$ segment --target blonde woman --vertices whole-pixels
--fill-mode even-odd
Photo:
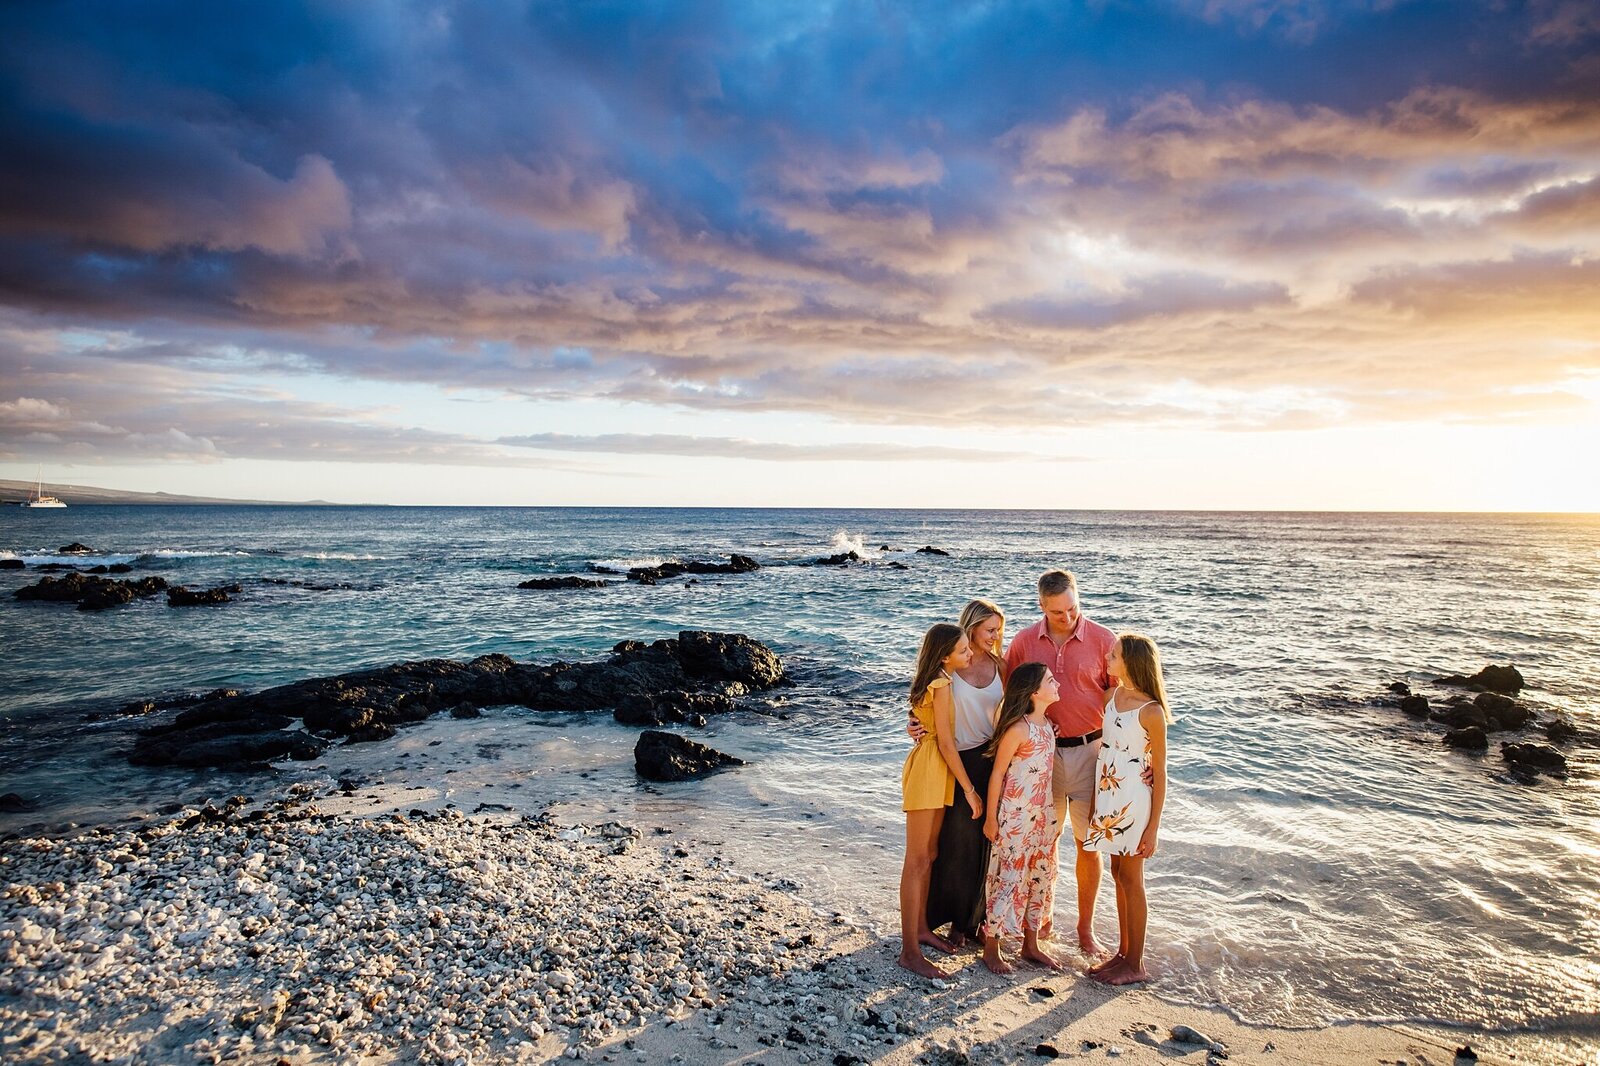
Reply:
[[[951,674],[950,690],[953,707],[953,743],[964,771],[980,796],[986,795],[993,762],[990,744],[1004,688],[1004,614],[993,602],[979,598],[966,604],[958,623],[972,651],[969,664]],[[949,922],[949,941],[958,948],[970,938],[978,938],[985,913],[984,881],[989,862],[990,843],[984,834],[982,821],[970,814],[963,799],[946,806],[931,874],[927,911],[927,927],[936,930]]]

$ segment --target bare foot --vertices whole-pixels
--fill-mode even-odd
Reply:
[[[1149,976],[1142,967],[1132,967],[1124,960],[1116,966],[1091,975],[1092,979],[1108,985],[1119,986],[1141,983],[1149,980]]]
[[[1094,937],[1092,930],[1080,929],[1078,933],[1079,950],[1085,955],[1092,957],[1104,954],[1105,950]]]
[[[1068,968],[1041,949],[1030,950],[1025,948],[1021,956],[1023,960],[1043,966],[1056,972],[1065,972]]]
[[[1101,978],[1106,984],[1120,986],[1146,982],[1150,980],[1148,973],[1141,967],[1133,967],[1124,962],[1121,966],[1114,970],[1108,972]]]
[[[1041,926],[1037,934],[1037,939],[1042,940],[1047,940],[1051,939],[1053,931],[1053,919],[1047,919]]]
[[[955,951],[955,945],[948,940],[930,931],[926,931],[919,934],[918,943],[949,955]]]
[[[992,972],[998,975],[1008,975],[1014,973],[1014,968],[1005,961],[998,950],[992,952],[985,950],[983,957],[984,965]]]
[[[1110,958],[1102,961],[1090,967],[1085,971],[1087,975],[1092,977],[1110,969],[1123,963],[1125,957],[1119,952]]]
[[[919,951],[911,954],[903,953],[897,958],[897,963],[900,967],[925,978],[936,980],[944,979],[949,976],[945,971],[936,966],[928,960]]]
[[[958,930],[952,929],[952,934],[947,938],[949,943],[953,949],[959,950],[966,946],[967,939],[966,935]]]

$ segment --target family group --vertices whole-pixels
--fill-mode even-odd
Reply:
[[[1142,634],[1117,634],[1083,616],[1075,575],[1052,569],[1037,582],[1042,618],[1005,642],[1005,618],[999,608],[983,598],[968,602],[957,624],[937,623],[924,636],[910,690],[912,748],[901,777],[908,835],[900,888],[902,934],[901,967],[928,978],[948,976],[922,953],[925,946],[948,954],[981,936],[984,964],[997,974],[1012,972],[1002,952],[1005,940],[1021,940],[1021,959],[1059,971],[1067,967],[1041,945],[1051,937],[1059,836],[1070,820],[1076,855],[1078,947],[1092,962],[1087,974],[1110,985],[1148,981],[1143,959],[1147,913],[1142,866],[1154,854],[1166,789],[1167,726],[1171,721],[1157,644]],[[1108,958],[1092,934],[1102,855],[1110,855],[1119,921],[1120,945]]]

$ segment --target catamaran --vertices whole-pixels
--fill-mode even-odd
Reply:
[[[66,508],[66,504],[58,498],[43,493],[42,472],[41,468],[35,491],[23,506],[34,508]]]

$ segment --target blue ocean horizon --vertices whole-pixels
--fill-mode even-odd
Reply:
[[[1600,805],[1593,748],[1576,741],[1569,779],[1520,783],[1498,759],[1445,749],[1437,726],[1413,722],[1385,702],[1390,681],[1433,695],[1437,676],[1509,661],[1529,680],[1521,700],[1544,720],[1559,713],[1593,736],[1600,723],[1600,515],[656,508],[460,508],[314,505],[103,506],[43,512],[0,507],[0,558],[22,559],[27,569],[0,571],[1,691],[0,789],[29,797],[38,809],[0,819],[4,831],[115,819],[175,800],[251,787],[236,776],[131,768],[121,754],[140,723],[106,715],[127,701],[226,687],[248,690],[402,660],[501,653],[532,661],[597,657],[621,639],[659,639],[692,628],[745,632],[779,651],[797,682],[754,712],[724,716],[694,734],[750,765],[676,790],[641,789],[630,771],[633,733],[607,717],[495,708],[466,744],[466,724],[435,720],[392,741],[333,751],[317,765],[286,764],[278,779],[380,765],[390,783],[435,781],[443,771],[519,802],[611,804],[720,826],[736,858],[784,866],[815,898],[890,926],[899,858],[898,768],[905,752],[904,692],[920,633],[978,595],[998,602],[1013,633],[1036,618],[1033,579],[1056,565],[1078,572],[1086,614],[1115,629],[1148,632],[1162,645],[1178,721],[1172,736],[1173,793],[1161,855],[1150,864],[1151,942],[1160,995],[1225,1006],[1249,1020],[1308,1026],[1346,1019],[1425,1020],[1504,1031],[1592,1032],[1600,1000],[1600,933],[1588,917],[1600,904]],[[156,598],[97,613],[13,598],[47,563],[121,563],[191,588],[240,583],[233,603],[179,610]],[[719,560],[736,551],[762,563],[757,573],[553,593],[517,589],[522,579],[687,559]],[[865,560],[846,567],[800,565],[846,550]],[[95,550],[87,559],[56,551],[74,540]]]

